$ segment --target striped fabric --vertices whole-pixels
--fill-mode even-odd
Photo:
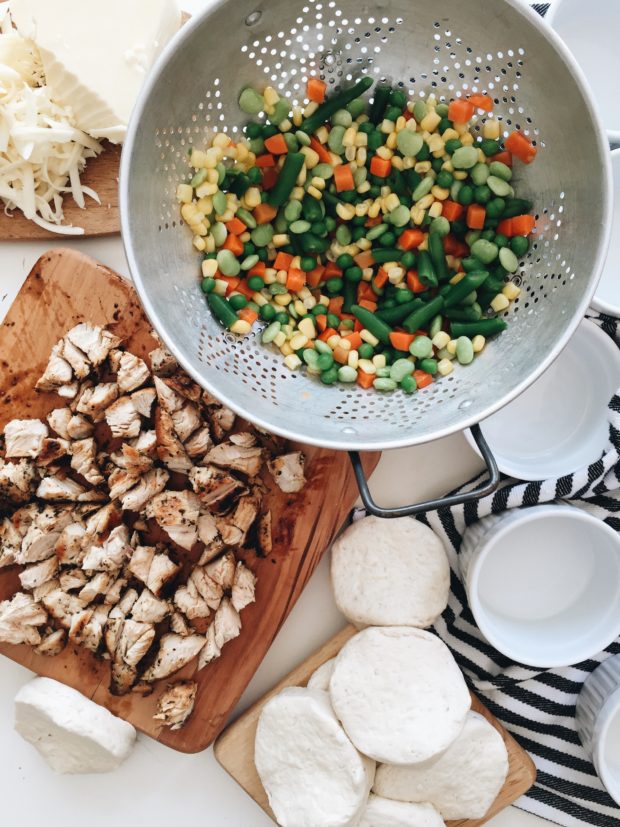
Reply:
[[[469,608],[459,571],[458,554],[463,533],[468,526],[487,515],[500,513],[507,509],[564,499],[602,519],[616,530],[620,530],[620,396],[614,396],[609,405],[610,437],[605,453],[597,462],[575,473],[556,479],[525,483],[504,477],[498,491],[476,502],[424,514],[418,517],[442,538],[449,554],[451,570],[451,589],[448,607],[435,626],[435,631],[450,648],[473,689],[493,713],[531,755],[536,764],[538,774],[535,786],[516,803],[518,807],[567,827],[580,827],[585,824],[601,827],[620,827],[620,809],[605,791],[579,741],[574,720],[576,700],[584,680],[609,655],[620,654],[620,639],[595,658],[571,667],[544,671],[520,665],[501,655],[482,637]],[[589,317],[620,344],[616,319],[597,315]],[[481,475],[458,490],[472,490],[479,486],[485,475]]]

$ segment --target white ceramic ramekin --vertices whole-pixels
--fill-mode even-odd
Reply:
[[[615,200],[612,218],[612,228],[610,245],[606,262],[595,294],[592,301],[593,306],[601,312],[620,318],[620,148],[611,152],[613,181]],[[620,59],[617,64],[620,66]],[[620,2],[618,6],[620,11]]]

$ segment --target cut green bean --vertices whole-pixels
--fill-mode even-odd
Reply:
[[[434,267],[433,261],[428,251],[420,251],[418,254],[418,276],[421,283],[426,286],[431,287],[436,287],[438,284],[438,277]],[[439,239],[439,243],[441,243],[441,239]]]
[[[453,285],[449,285],[449,289],[446,293],[445,298],[445,307],[448,308],[456,306],[462,302],[462,300],[472,292],[482,286],[489,276],[489,272],[485,270],[473,271],[467,274],[457,283]]]
[[[447,280],[449,276],[446,260],[442,237],[440,234],[431,232],[428,237],[428,253],[431,259],[432,265],[438,281],[443,282]],[[423,284],[427,283],[419,277]],[[420,266],[418,261],[418,268]]]
[[[444,304],[444,298],[441,296],[437,296],[429,302],[416,309],[403,321],[402,326],[405,331],[409,333],[414,333],[418,330],[422,329],[432,318],[443,310]]]
[[[213,313],[223,326],[229,329],[238,321],[237,315],[232,308],[227,300],[213,292],[207,295],[207,301],[210,308]]]
[[[469,323],[455,322],[451,324],[451,333],[454,339],[464,336],[471,338],[477,335],[488,337],[504,331],[507,327],[506,321],[496,316],[495,318],[483,319],[479,321]]]
[[[284,164],[278,176],[276,183],[268,196],[268,203],[274,206],[279,207],[283,205],[290,195],[296,184],[297,178],[305,162],[305,156],[300,153],[294,153],[288,152],[285,158]]]
[[[332,117],[335,112],[345,107],[354,100],[362,95],[372,86],[374,81],[371,77],[365,76],[353,86],[329,98],[322,104],[317,109],[313,114],[303,120],[300,128],[309,135],[313,134],[316,130]]]
[[[390,333],[393,331],[389,325],[370,311],[358,305],[353,305],[350,310],[354,315],[366,329],[378,339],[385,344],[390,344]]]

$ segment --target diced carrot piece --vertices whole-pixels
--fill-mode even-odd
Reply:
[[[320,161],[331,165],[332,161],[331,157],[328,150],[316,139],[313,135],[310,140],[310,146],[319,156]]]
[[[241,220],[235,217],[229,221],[225,225],[229,233],[239,236],[246,231],[247,227]]]
[[[257,224],[266,224],[271,222],[277,216],[277,209],[265,202],[255,207],[253,211],[253,215],[257,222]]]
[[[469,100],[456,99],[449,104],[448,115],[448,119],[455,123],[463,124],[468,122],[473,116],[475,110],[473,102]]]
[[[315,321],[318,328],[321,333],[325,331],[327,327],[327,316],[324,314],[320,314],[314,317]]]
[[[337,192],[347,191],[355,189],[355,185],[352,171],[349,164],[342,164],[334,168],[334,172],[333,176]]]
[[[409,270],[407,274],[407,285],[410,290],[415,293],[420,293],[424,292],[428,289],[420,280],[417,272],[413,270]]]
[[[306,274],[306,279],[307,283],[310,288],[314,288],[318,287],[323,279],[325,267],[321,265],[315,268],[311,271]]]
[[[408,352],[409,347],[416,337],[412,334],[407,334],[409,333],[395,331],[389,334],[390,342],[392,346],[396,350]]]
[[[279,251],[277,254],[273,264],[273,267],[277,270],[288,270],[290,267],[293,260],[293,256],[292,255],[282,251]]]
[[[450,255],[462,258],[469,254],[469,248],[467,244],[457,239],[453,235],[449,234],[444,237],[443,243],[445,255]]]
[[[240,256],[243,254],[244,246],[243,244],[237,236],[229,233],[223,245],[223,249],[226,249],[230,251],[236,256]]]
[[[477,229],[482,230],[484,227],[486,212],[485,208],[477,204],[472,204],[468,207],[467,214],[467,226],[471,229]]]
[[[449,222],[455,221],[460,219],[464,211],[464,206],[451,200],[448,199],[443,201],[442,210],[442,216],[446,218]]]
[[[407,251],[418,248],[425,238],[425,234],[421,230],[408,228],[404,230],[401,234],[398,240],[397,244],[397,248]]]
[[[357,297],[358,303],[362,300],[374,301],[376,297],[371,285],[369,282],[360,282],[358,286]]]
[[[333,352],[333,357],[335,361],[342,365],[347,364],[349,351],[345,349],[338,345]]]
[[[503,163],[511,168],[513,165],[513,159],[511,153],[507,151],[502,152],[498,153],[490,158],[491,161],[497,161]]]
[[[247,275],[250,276],[256,275],[262,277],[264,277],[266,270],[266,263],[262,261],[258,261],[248,272]]]
[[[471,94],[468,99],[473,105],[475,107],[483,110],[489,112],[493,111],[494,103],[493,99],[489,96],[481,94]]]
[[[341,277],[343,271],[333,261],[328,261],[324,269],[324,278],[327,279],[335,277]]]
[[[318,338],[322,341],[325,342],[334,335],[337,335],[337,331],[332,328],[326,328],[320,335]]]
[[[320,104],[324,102],[325,99],[327,86],[325,82],[317,78],[312,77],[307,80],[307,96],[309,100]]]
[[[365,299],[359,300],[359,305],[372,312],[375,312],[377,308],[377,301],[372,301]]]
[[[382,266],[378,272],[374,279],[374,286],[380,290],[387,282],[389,278],[386,270]]]
[[[497,233],[503,235],[507,237],[511,237],[514,235],[513,228],[513,221],[512,217],[507,219],[503,219],[499,224],[497,228]]]
[[[354,333],[360,333],[364,328],[363,329],[363,324],[357,319],[355,320],[354,329]]]
[[[242,279],[237,286],[236,291],[242,294],[245,298],[250,299],[254,296],[255,291],[250,288],[245,280]]]
[[[373,374],[366,374],[362,369],[358,370],[356,383],[361,387],[365,389],[370,389],[373,385],[375,377]]]
[[[534,160],[537,154],[537,149],[521,132],[513,131],[504,142],[506,149],[514,156],[520,159],[523,163],[528,164]]]
[[[377,155],[372,158],[370,165],[370,173],[378,177],[386,177],[390,174],[392,165],[390,160],[384,159]]]
[[[339,316],[342,311],[342,307],[345,299],[341,296],[337,296],[330,299],[328,307],[328,312]]]
[[[271,136],[264,141],[266,147],[272,155],[282,155],[288,153],[288,147],[282,133],[278,133],[272,136]]]
[[[266,191],[271,190],[275,185],[278,179],[278,172],[275,167],[271,167],[264,170],[262,180],[262,188]]]
[[[354,321],[356,317],[352,314],[350,313],[346,313],[342,312],[340,315],[340,320],[345,320],[350,319],[348,320]]]
[[[383,220],[383,216],[379,215],[373,218],[368,218],[364,225],[365,227],[370,228],[377,225],[381,224]]]
[[[343,337],[344,338],[351,343],[351,349],[356,350],[360,347],[363,342],[359,333],[359,332],[355,331],[350,334]]]
[[[289,291],[296,292],[300,291],[306,284],[305,274],[302,270],[291,268],[288,273],[286,282],[286,286]]]
[[[418,389],[421,389],[433,383],[433,379],[432,375],[420,370],[414,370],[413,376],[416,381]]]
[[[407,122],[413,118],[413,117],[412,113],[406,108],[403,112],[403,116]]]
[[[226,295],[230,295],[230,293],[234,292],[237,288],[240,283],[240,279],[236,277],[229,277],[217,274],[216,278],[227,283]]]
[[[527,236],[533,231],[536,221],[534,216],[530,215],[522,215],[512,218],[512,227],[513,235],[518,236]]]
[[[361,252],[354,256],[354,259],[356,263],[361,269],[365,269],[372,266],[374,263],[374,258],[372,254],[372,250],[369,249]]]
[[[276,163],[275,158],[270,154],[264,154],[256,157],[256,159],[254,163],[256,167],[263,168],[274,167]]]
[[[258,314],[250,307],[246,306],[237,312],[239,319],[248,322],[251,326],[258,318]]]

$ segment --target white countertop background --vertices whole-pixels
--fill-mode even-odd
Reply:
[[[0,827],[78,827],[108,827],[115,823],[168,827],[172,824],[201,824],[207,827],[273,827],[273,823],[215,761],[212,749],[196,755],[181,755],[140,734],[134,753],[121,769],[108,775],[63,776],[53,773],[30,745],[23,741],[13,730],[13,699],[18,689],[33,676],[29,671],[4,658],[0,660]],[[372,494],[383,504],[395,505],[441,494],[472,476],[482,465],[460,434],[425,446],[385,453],[371,481]],[[345,624],[330,595],[327,554],[289,617],[234,712],[236,717]],[[53,246],[70,246],[98,259],[122,275],[129,275],[120,237],[69,242],[60,237],[57,245],[49,242],[0,242],[0,323],[37,258]],[[510,807],[490,822],[491,827],[540,827],[548,822]],[[205,4],[205,0],[184,0],[183,7],[194,14]]]

